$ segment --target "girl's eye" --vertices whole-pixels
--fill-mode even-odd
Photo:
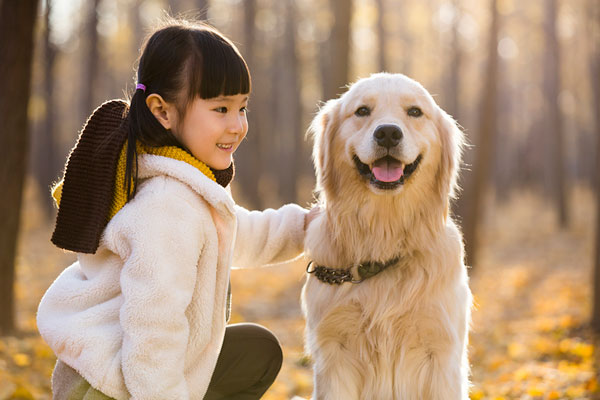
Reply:
[[[371,114],[371,110],[369,107],[365,106],[361,106],[356,110],[354,114],[359,117],[365,117],[370,115]]]
[[[219,107],[214,110],[215,111],[221,113],[227,113],[227,111],[228,111],[226,107]]]
[[[248,108],[246,107],[242,107],[240,110],[241,113],[246,113],[248,112]]]
[[[417,118],[422,116],[423,114],[422,110],[418,107],[415,106],[411,107],[407,110],[407,114],[412,117]]]

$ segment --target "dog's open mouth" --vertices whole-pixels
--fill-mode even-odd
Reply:
[[[380,189],[394,189],[404,184],[409,177],[415,172],[422,158],[420,154],[413,163],[406,165],[400,161],[388,155],[377,160],[370,166],[361,162],[358,157],[354,154],[354,161],[359,174],[365,178],[369,179],[371,184]]]

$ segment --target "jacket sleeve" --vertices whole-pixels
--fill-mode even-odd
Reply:
[[[303,251],[303,243],[305,234],[304,227],[305,215],[308,211],[295,204],[288,204],[276,210],[272,209],[261,211],[249,211],[236,205],[237,230],[234,249],[233,266],[238,267],[255,267],[283,262],[298,257]]]
[[[133,399],[145,400],[162,399],[189,399],[190,395],[184,375],[184,363],[190,328],[185,312],[191,301],[196,280],[197,264],[204,240],[198,209],[186,200],[165,190],[151,193],[139,193],[129,206],[127,220],[132,222],[123,229],[124,264],[120,279],[123,298],[123,303],[120,312],[120,321],[123,332],[121,363],[125,384]]]

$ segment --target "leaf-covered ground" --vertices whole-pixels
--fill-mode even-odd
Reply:
[[[599,399],[597,340],[587,326],[590,315],[594,222],[593,195],[586,191],[578,190],[571,197],[571,223],[568,230],[557,230],[551,207],[542,198],[524,192],[501,206],[493,207],[484,222],[485,228],[479,264],[471,272],[471,286],[475,299],[470,346],[470,360],[472,367],[472,399]],[[44,291],[54,278],[74,257],[56,250],[49,243],[50,228],[44,224],[39,209],[31,205],[35,194],[29,192],[19,252],[16,290],[18,303],[18,323],[22,333],[16,336],[0,337],[0,399],[50,399],[50,376],[55,360],[54,356],[35,331],[35,309]],[[304,327],[299,304],[300,293],[304,278],[304,261],[291,264],[254,270],[233,271],[232,280],[234,304],[232,322],[249,321],[263,324],[276,333],[284,348],[284,364],[278,378],[264,398],[271,400],[288,399],[296,395],[309,398],[312,387],[310,363],[303,353],[302,342]]]

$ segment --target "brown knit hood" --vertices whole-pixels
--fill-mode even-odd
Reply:
[[[122,149],[126,142],[128,134],[127,120],[128,104],[122,100],[110,100],[98,107],[88,119],[77,141],[68,158],[64,174],[60,203],[54,232],[51,240],[57,246],[64,249],[82,253],[95,253],[99,245],[101,235],[108,221],[112,202],[118,160]],[[234,168],[233,163],[225,170],[212,170],[217,182],[225,188],[233,178]]]

